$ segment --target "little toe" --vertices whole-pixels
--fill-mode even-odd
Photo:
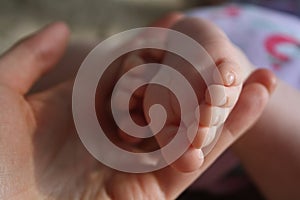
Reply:
[[[190,147],[181,157],[171,164],[172,167],[181,172],[186,172],[184,173],[192,172],[198,169],[203,165],[204,159],[204,155],[201,149],[197,149],[193,147]]]

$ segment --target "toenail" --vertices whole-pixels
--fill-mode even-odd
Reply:
[[[207,135],[206,135],[203,143],[201,147],[201,148],[204,147],[208,146],[214,139],[217,131],[217,127],[216,126],[213,126],[209,127],[209,129]]]
[[[218,112],[214,114],[215,116],[213,118],[212,125],[218,125],[220,123],[221,119]]]
[[[200,149],[196,150],[198,151],[198,155],[200,160],[204,160],[204,155],[202,150]]]
[[[210,85],[207,90],[206,92],[205,99],[206,97],[206,102],[209,103],[214,106],[222,106],[226,104],[227,100],[227,98],[225,92],[225,87],[220,85]]]
[[[227,72],[226,77],[225,75],[225,80],[227,85],[232,85],[234,83],[235,77],[234,73],[230,72]]]

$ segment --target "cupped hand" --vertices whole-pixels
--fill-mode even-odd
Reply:
[[[142,174],[132,174],[120,172],[103,165],[92,157],[86,150],[77,136],[72,117],[71,104],[72,80],[63,83],[37,93],[28,93],[37,80],[54,67],[64,53],[67,44],[69,32],[64,23],[54,23],[18,43],[1,57],[0,62],[0,161],[0,199],[7,199],[137,199],[174,199],[186,188],[238,137],[258,118],[268,100],[273,76],[265,71],[255,72],[245,84],[238,102],[226,123],[226,130],[219,140],[215,148],[201,168],[191,173],[181,173],[170,166],[155,172]],[[170,15],[164,21],[173,21],[178,16]],[[271,81],[261,81],[261,77],[265,80]]]

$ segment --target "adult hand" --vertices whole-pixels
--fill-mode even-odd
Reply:
[[[0,161],[0,199],[7,199],[81,199],[174,199],[200,175],[233,140],[227,140],[225,136],[229,134],[236,138],[255,121],[262,111],[269,98],[269,84],[256,79],[258,72],[254,73],[245,85],[238,103],[232,112],[226,125],[228,131],[220,139],[214,151],[216,152],[213,157],[208,157],[202,168],[191,173],[182,173],[169,166],[156,172],[141,174],[130,174],[116,171],[101,164],[88,153],[77,136],[73,122],[71,110],[71,100],[72,82],[68,81],[37,93],[27,94],[34,83],[48,71],[53,68],[64,52],[67,43],[69,32],[65,25],[61,23],[54,23],[20,42],[1,57],[0,62]],[[263,72],[265,81],[273,78],[270,74]],[[172,20],[177,17],[170,15],[167,20]]]

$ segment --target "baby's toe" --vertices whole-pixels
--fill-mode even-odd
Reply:
[[[192,142],[192,146],[195,148],[200,149],[202,146],[206,137],[207,137],[209,131],[209,127],[205,126],[206,127],[201,127],[201,125],[198,129],[197,133],[195,137]]]
[[[217,68],[215,70],[213,77],[215,83],[219,83],[228,87],[231,86],[237,86],[241,84],[242,84],[241,68],[238,63],[233,60],[235,59],[229,58],[225,59],[223,58],[219,58],[215,63]]]
[[[242,90],[242,85],[236,86],[228,87],[221,85],[214,84],[209,86],[208,87],[205,93],[205,99],[206,103],[212,105],[212,106],[225,107],[229,107],[229,108],[233,107],[236,103],[240,94],[241,88]]]
[[[192,146],[195,148],[200,149],[207,146],[212,143],[213,140],[215,139],[218,126],[205,127],[201,127],[201,125],[198,129],[197,133],[192,143]]]
[[[225,122],[229,114],[229,109],[210,105],[205,103],[204,103],[199,106],[200,117],[199,118],[199,125],[203,127],[204,126],[210,127],[211,126],[217,126]]]
[[[192,172],[198,169],[203,165],[204,161],[204,155],[201,149],[197,149],[193,147],[190,147],[181,157],[171,164],[172,167],[181,172]]]

